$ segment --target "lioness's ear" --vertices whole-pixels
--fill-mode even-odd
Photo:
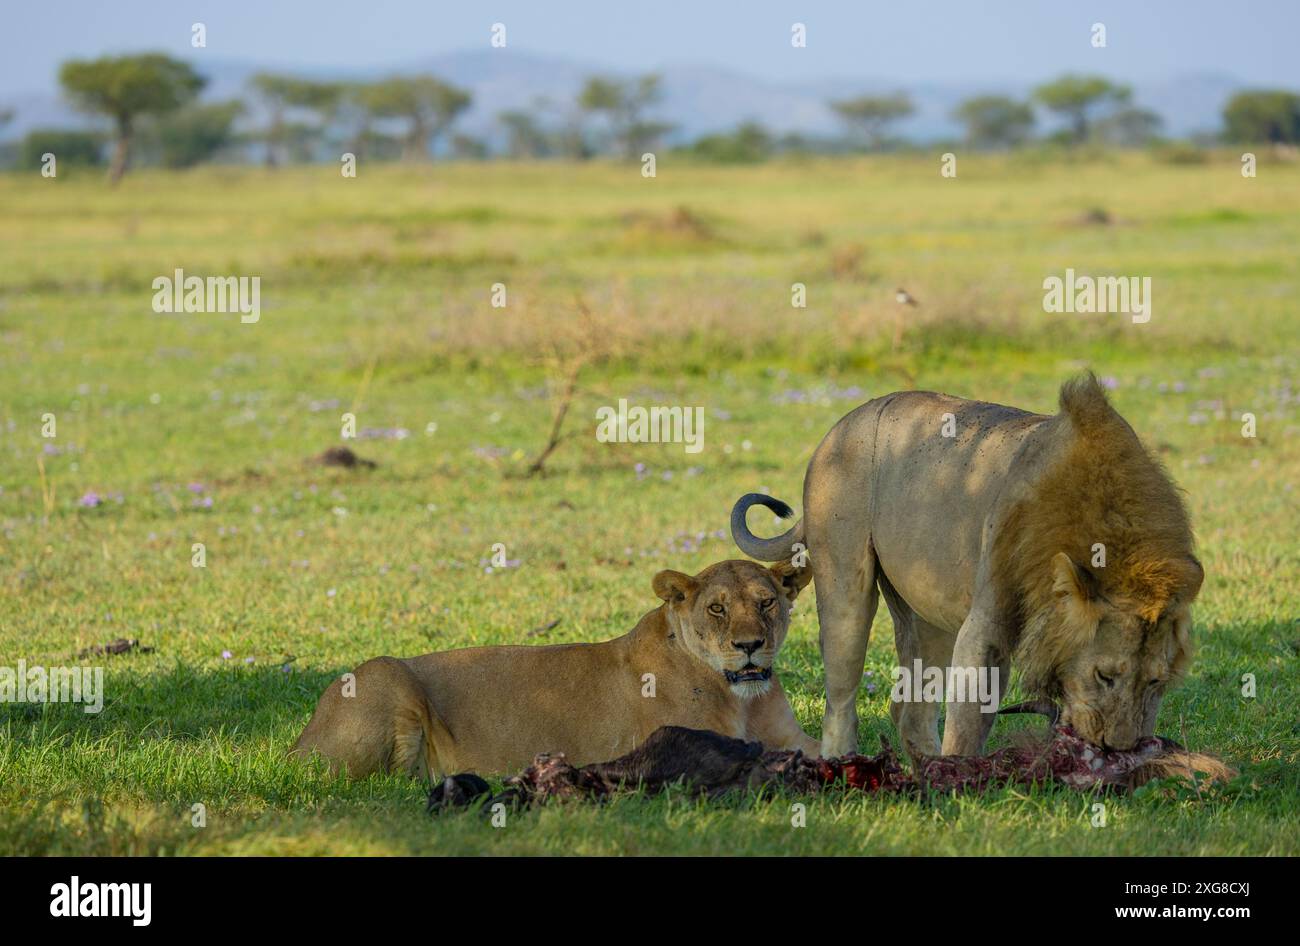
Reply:
[[[806,566],[802,567],[795,567],[790,559],[773,565],[769,570],[776,582],[784,591],[788,600],[793,601],[804,587],[808,584],[812,577],[811,569]]]
[[[670,603],[684,600],[696,587],[695,579],[681,572],[670,570],[664,570],[654,576],[652,586],[655,594],[666,602]]]

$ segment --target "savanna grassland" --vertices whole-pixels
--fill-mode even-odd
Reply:
[[[0,665],[103,666],[107,700],[98,716],[66,704],[0,704],[0,853],[375,853],[1300,854],[1300,503],[1300,387],[1295,308],[1300,291],[1300,165],[1261,154],[1258,178],[1243,179],[1233,153],[1185,166],[1142,156],[1025,156],[962,159],[952,180],[928,157],[793,161],[720,169],[661,158],[656,179],[619,163],[362,167],[354,180],[329,167],[133,173],[114,191],[90,173],[0,175]],[[1091,797],[1051,790],[915,800],[830,794],[808,801],[807,828],[791,828],[789,797],[705,804],[673,796],[519,814],[498,830],[474,815],[426,816],[421,785],[390,777],[349,784],[283,757],[329,680],[368,657],[478,644],[592,641],[622,633],[655,604],[649,580],[662,567],[691,571],[737,553],[723,530],[732,501],[754,488],[797,502],[806,461],[824,432],[857,403],[898,388],[924,387],[1051,412],[1060,381],[1087,366],[1106,381],[1114,401],[1187,491],[1207,578],[1196,615],[1199,653],[1187,683],[1164,702],[1159,731],[1232,761],[1243,773],[1229,788],[1202,793],[1160,785],[1108,802],[1105,827],[1092,826]],[[622,399],[704,407],[705,449],[597,442],[594,410]],[[1152,277],[1152,318],[1044,313],[1042,280],[1065,271]],[[156,314],[151,281],[180,267],[188,274],[261,276],[261,321],[242,325],[238,314]],[[801,599],[778,668],[805,729],[820,733],[821,675],[812,591]],[[893,630],[880,609],[859,701],[865,752],[893,733],[887,714]],[[307,462],[339,440],[343,413],[355,413],[359,437],[348,444],[375,468],[337,469]],[[559,443],[538,475],[528,475],[571,379],[574,391]],[[79,651],[121,637],[153,650],[79,658]],[[807,285],[807,308],[791,306],[792,283]],[[1242,412],[1255,414],[1258,437],[1242,437]],[[921,303],[905,310],[893,300],[900,286]],[[494,543],[505,545],[507,566],[489,567]],[[191,566],[193,544],[206,545],[206,568]],[[491,306],[493,283],[506,286],[506,307]],[[44,414],[56,416],[57,437],[42,437]],[[206,806],[206,827],[192,827],[193,805]]]

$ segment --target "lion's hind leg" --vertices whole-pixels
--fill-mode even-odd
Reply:
[[[903,680],[911,683],[908,696],[922,698],[901,700],[891,698],[890,713],[908,756],[913,759],[941,755],[939,723],[941,705],[945,695],[942,674],[939,678],[937,699],[927,699],[922,679],[915,679],[918,660],[923,674],[931,667],[945,671],[950,664],[955,638],[923,620],[898,594],[882,573],[879,580],[882,593],[894,624],[898,666],[904,670]]]
[[[318,751],[328,762],[332,772],[344,771],[353,778],[362,778],[377,772],[403,773],[414,777],[430,778],[445,771],[446,760],[439,757],[438,745],[448,748],[451,742],[449,733],[433,711],[417,676],[401,661],[391,657],[377,657],[332,683],[321,696],[314,714],[290,754],[304,757]]]
[[[824,554],[811,559],[817,595],[816,603],[820,628],[819,641],[823,659],[826,699],[821,754],[828,759],[858,750],[856,698],[862,676],[870,633],[878,602],[878,593],[875,580],[876,560],[869,549],[859,558]]]

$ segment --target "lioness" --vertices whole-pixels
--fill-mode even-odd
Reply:
[[[837,756],[857,749],[855,698],[879,593],[883,593],[895,625],[900,667],[940,668],[947,681],[974,682],[977,673],[994,667],[1003,692],[1013,654],[1027,688],[1063,704],[1061,720],[1094,745],[1127,750],[1152,733],[1162,695],[1178,680],[1190,657],[1190,605],[1203,582],[1187,514],[1177,489],[1089,374],[1060,388],[1060,413],[1050,416],[928,392],[897,392],[869,402],[842,418],[816,449],[805,476],[803,520],[778,538],[758,539],[746,527],[745,512],[756,503],[790,517],[789,506],[762,494],[745,495],[732,509],[732,534],[741,550],[759,560],[785,558],[797,542],[806,547],[816,588],[826,692],[822,755]],[[911,757],[981,753],[995,716],[970,696],[950,693],[942,744],[938,732],[939,703],[895,699],[890,712]]]
[[[787,562],[768,568],[749,561],[726,561],[710,566],[694,577],[669,569],[654,576],[653,591],[664,603],[644,616],[630,632],[606,643],[468,648],[403,659],[376,657],[328,687],[292,752],[298,756],[320,751],[332,768],[358,778],[380,771],[431,777],[463,772],[500,773],[524,767],[540,752],[563,752],[574,765],[614,758],[634,748],[662,725],[673,725],[712,730],[775,748],[800,749],[815,755],[819,744],[802,731],[771,666],[787,634],[791,604],[811,575]]]

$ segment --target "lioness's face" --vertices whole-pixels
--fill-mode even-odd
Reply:
[[[1139,740],[1153,735],[1160,703],[1166,690],[1176,684],[1190,656],[1190,603],[1174,598],[1152,618],[1149,610],[1134,602],[1112,602],[1087,587],[1086,577],[1062,596],[1063,620],[1081,623],[1078,649],[1065,658],[1058,671],[1057,686],[1063,704],[1060,721],[1072,727],[1084,739],[1107,749],[1132,749]]]
[[[791,604],[811,576],[809,568],[797,569],[785,562],[769,568],[750,561],[729,561],[712,565],[694,577],[675,571],[661,571],[653,580],[654,591],[664,602],[669,627],[689,653],[720,674],[735,693],[746,698],[762,694],[770,688],[773,661],[787,634]]]

